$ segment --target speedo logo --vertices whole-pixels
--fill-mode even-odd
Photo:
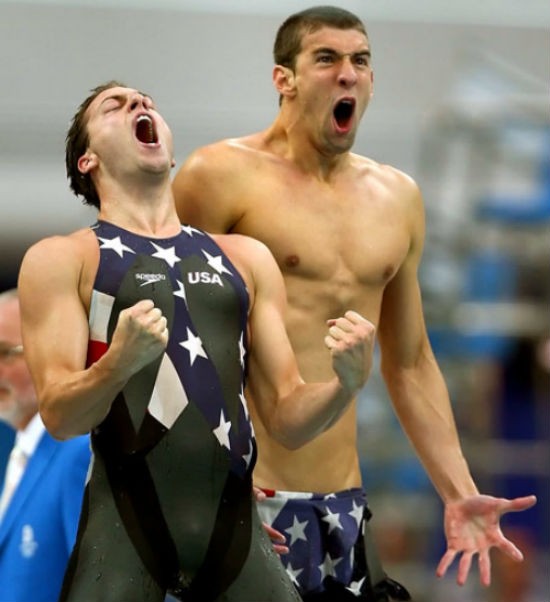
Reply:
[[[206,284],[215,284],[223,287],[223,283],[219,275],[207,272],[187,272],[187,279],[190,284],[197,284],[201,283]]]
[[[157,273],[158,274],[144,273],[136,273],[134,278],[138,281],[142,281],[140,285],[141,287],[161,281],[166,280],[166,275]]]

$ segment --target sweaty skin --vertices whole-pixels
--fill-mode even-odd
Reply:
[[[182,195],[183,171],[175,181],[176,198],[181,198],[180,213],[182,219],[214,232],[223,230],[249,234],[263,241],[272,251],[285,277],[288,300],[286,327],[305,381],[316,381],[332,373],[330,364],[318,348],[323,339],[326,320],[341,313],[344,307],[353,307],[375,325],[379,325],[383,293],[397,287],[396,283],[388,284],[400,269],[413,271],[420,251],[418,239],[421,233],[420,202],[417,189],[407,177],[393,169],[353,155],[325,182],[303,173],[293,162],[272,153],[273,141],[267,132],[236,141],[228,141],[206,149],[191,159],[192,177],[185,179],[186,187]],[[299,450],[290,452],[268,437],[260,420],[254,423],[261,451],[254,478],[257,485],[276,489],[326,492],[361,486],[356,446],[356,410],[354,404],[332,428]],[[193,207],[191,186],[209,202],[200,207]],[[200,170],[212,169],[215,164],[218,178],[200,178]],[[418,304],[409,310],[418,312],[417,327],[423,326]],[[324,468],[318,471],[310,470],[313,464]],[[262,164],[262,170],[254,169],[254,164]],[[232,209],[234,198],[237,206]]]
[[[223,141],[196,151],[178,172],[173,187],[181,220],[211,232],[236,232],[256,237],[269,247],[284,275],[288,299],[286,327],[305,380],[315,380],[330,373],[330,365],[317,348],[322,339],[325,320],[352,306],[376,327],[386,365],[392,372],[391,379],[395,384],[404,377],[403,369],[421,359],[431,377],[424,384],[446,402],[446,391],[427,342],[416,275],[424,238],[424,218],[420,193],[414,182],[400,171],[348,151],[353,142],[359,121],[372,93],[372,68],[351,59],[368,50],[368,43],[361,32],[324,28],[304,38],[294,77],[284,68],[274,72],[275,86],[285,96],[280,114],[269,129],[243,138]],[[291,453],[275,442],[266,433],[261,421],[254,422],[260,450],[254,479],[258,486],[287,490],[330,492],[361,485],[356,443],[356,409],[354,404],[334,427],[299,450]],[[345,128],[339,127],[333,115],[333,106],[344,97],[355,101],[354,114]],[[448,444],[457,442],[448,406],[443,403],[437,411]],[[318,64],[317,49],[333,47],[341,58]],[[459,488],[472,492],[475,487],[466,473]],[[322,86],[324,94],[315,93],[315,86]],[[311,466],[322,466],[323,470],[313,471]],[[461,456],[452,460],[462,465]]]
[[[305,381],[327,378],[331,366],[319,349],[325,321],[349,306],[365,317],[376,329],[381,355],[381,371],[397,416],[446,507],[445,529],[449,550],[437,571],[442,576],[457,553],[463,552],[457,582],[465,583],[473,553],[480,553],[481,582],[490,583],[489,549],[494,545],[518,561],[522,553],[502,535],[498,523],[501,514],[510,510],[504,500],[488,497],[484,506],[461,450],[447,389],[427,336],[417,274],[425,236],[424,210],[420,190],[410,177],[399,170],[351,152],[357,128],[374,90],[368,38],[360,31],[323,26],[313,31],[304,31],[293,68],[275,64],[272,80],[281,100],[279,113],[268,129],[248,136],[221,141],[197,150],[183,163],[172,184],[181,221],[211,232],[233,232],[255,237],[269,246],[283,274],[287,292],[286,328]],[[335,425],[298,450],[288,451],[271,438],[249,397],[259,451],[254,477],[256,486],[272,489],[326,493],[361,486],[356,436],[356,408],[354,402]],[[526,509],[535,503],[534,495],[518,499],[514,510]],[[338,109],[343,101],[352,106],[352,112],[342,116]]]
[[[83,106],[78,130],[87,144],[70,164],[78,183],[88,175],[99,200],[98,224],[66,235],[42,239],[26,252],[19,275],[24,345],[45,425],[56,438],[67,439],[91,430],[94,456],[76,544],[60,599],[82,602],[162,601],[167,590],[183,599],[217,602],[279,602],[299,599],[261,527],[252,498],[254,440],[244,397],[245,382],[260,402],[255,405],[275,438],[290,449],[302,445],[335,422],[369,377],[375,333],[371,324],[353,310],[327,321],[321,345],[332,359],[333,375],[327,382],[304,383],[284,327],[285,286],[268,247],[253,238],[234,235],[210,236],[179,224],[169,179],[173,160],[171,132],[150,97],[124,85],[106,85]]]

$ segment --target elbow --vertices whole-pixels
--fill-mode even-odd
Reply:
[[[302,440],[295,438],[283,437],[285,438],[279,438],[278,441],[283,447],[289,451],[296,451],[308,442],[307,440]]]
[[[294,451],[303,446],[307,441],[297,433],[295,428],[290,425],[273,421],[271,421],[270,426],[267,430],[270,437],[287,450]]]
[[[309,432],[306,433],[301,430],[285,425],[270,431],[270,436],[286,449],[290,451],[295,451],[305,445],[314,438],[315,435],[313,435]]]
[[[60,441],[64,441],[69,439],[74,435],[69,432],[61,413],[53,408],[46,402],[41,402],[39,406],[39,413],[46,429],[53,438]]]

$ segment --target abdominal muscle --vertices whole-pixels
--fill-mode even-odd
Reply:
[[[254,485],[264,488],[288,491],[298,491],[328,493],[361,486],[361,478],[356,445],[356,408],[355,400],[334,425],[298,450],[288,450],[270,437],[261,421],[255,414],[252,399],[251,410],[258,447],[258,458],[254,472]],[[298,361],[300,372],[306,382],[325,382],[334,378],[330,353],[323,342],[328,331],[325,315],[321,315],[320,308],[327,306],[326,302],[299,308],[289,308],[287,315],[287,331]],[[332,308],[331,317],[342,315],[344,310]]]

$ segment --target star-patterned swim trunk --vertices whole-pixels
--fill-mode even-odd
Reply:
[[[288,554],[282,555],[281,559],[288,573],[301,595],[325,591],[328,583],[340,582],[351,594],[358,596],[362,593],[366,572],[366,566],[358,566],[355,550],[356,543],[362,539],[362,525],[366,504],[365,491],[355,488],[325,495],[312,493],[264,490],[268,498],[257,505],[263,520],[287,536]]]

